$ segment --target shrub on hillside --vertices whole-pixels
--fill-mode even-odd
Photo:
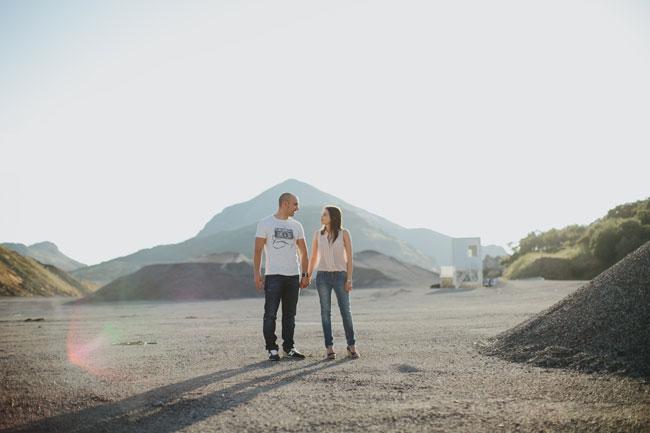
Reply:
[[[502,262],[510,268],[505,273],[513,278],[540,276],[552,279],[590,279],[620,260],[650,239],[650,199],[620,205],[608,211],[607,215],[587,226],[574,225],[559,229],[552,229],[545,232],[531,232],[513,248],[514,253]]]
[[[596,229],[591,237],[590,246],[591,251],[595,257],[601,260],[606,266],[610,266],[630,253],[650,239],[650,225],[644,225],[635,218],[620,220],[613,219],[605,221]]]

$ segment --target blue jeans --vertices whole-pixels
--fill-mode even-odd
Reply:
[[[333,346],[333,339],[331,323],[331,296],[333,288],[336,295],[342,320],[348,346],[355,345],[355,340],[349,293],[345,289],[345,284],[347,277],[347,272],[325,272],[319,271],[316,279],[316,283],[320,301],[322,325],[326,347]]]
[[[270,275],[266,275],[264,287],[265,297],[263,324],[263,332],[266,346],[266,350],[278,350],[277,339],[275,332],[277,314],[280,303],[282,304],[282,329],[283,349],[287,352],[294,348],[294,338],[295,318],[299,293],[299,276]]]

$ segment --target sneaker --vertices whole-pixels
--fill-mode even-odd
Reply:
[[[268,359],[271,361],[280,361],[280,356],[277,350],[270,350],[269,352]]]
[[[288,352],[286,352],[288,357],[295,359],[299,359],[301,360],[307,358],[303,354],[299,352],[294,348],[293,348]]]

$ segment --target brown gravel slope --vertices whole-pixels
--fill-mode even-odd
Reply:
[[[24,256],[9,249],[0,246],[0,296],[64,296],[79,297],[91,292],[93,287],[78,281],[65,272],[50,265],[45,265],[30,257]]]
[[[484,348],[486,354],[496,355],[511,361],[524,362],[546,367],[565,367],[590,372],[603,370],[636,376],[650,377],[650,241],[565,299],[525,322],[499,335]]]

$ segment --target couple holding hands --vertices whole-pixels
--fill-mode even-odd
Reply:
[[[350,293],[352,289],[353,256],[351,238],[348,230],[342,228],[342,211],[336,206],[324,206],[321,218],[321,228],[314,233],[311,259],[308,255],[303,226],[293,217],[299,208],[298,198],[292,193],[283,193],[279,198],[278,212],[261,220],[257,227],[253,259],[255,284],[258,291],[265,293],[263,331],[269,361],[280,361],[279,349],[275,332],[278,308],[282,305],[282,329],[283,349],[287,357],[304,360],[304,355],[297,350],[294,343],[295,316],[300,289],[308,287],[311,283],[313,272],[317,271],[316,285],[320,301],[321,316],[326,350],[326,359],[335,360],[331,322],[331,300],[332,290],[336,294],[346,336],[348,356],[355,359],[360,356],[356,350],[350,302]],[[265,252],[265,275],[262,276],[261,264],[262,252]]]

